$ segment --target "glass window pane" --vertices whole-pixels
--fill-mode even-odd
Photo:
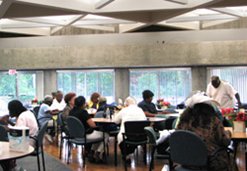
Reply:
[[[6,72],[0,72],[0,114],[7,114],[8,112],[8,108],[7,108],[9,100],[10,101],[16,98],[16,75],[10,75]]]
[[[18,99],[24,103],[25,104],[30,104],[32,99],[34,99],[36,95],[36,77],[35,73],[27,73],[22,72],[24,73],[18,73],[17,77],[18,79]]]
[[[91,94],[95,92],[99,92],[102,96],[104,96],[108,99],[108,103],[110,103],[114,101],[114,72],[111,70],[98,70],[94,71],[86,70],[82,70],[78,71],[58,71],[58,76],[57,85],[58,89],[64,92],[64,94],[65,94],[72,91],[77,93],[75,94],[79,95],[83,95],[89,100]]]
[[[191,73],[190,69],[179,68],[177,69],[143,69],[145,70],[138,69],[134,70],[130,70],[130,95],[134,97],[139,101],[143,100],[142,99],[142,92],[147,89],[151,90],[154,94],[154,101],[159,98],[164,98],[167,102],[168,100],[171,104],[175,105],[182,102],[189,94],[191,90]]]
[[[0,113],[3,114],[9,113],[7,108],[8,102],[14,99],[19,99],[25,105],[30,104],[32,99],[36,98],[36,76],[35,72],[17,72],[17,74],[11,75],[8,74],[8,72],[0,72]]]

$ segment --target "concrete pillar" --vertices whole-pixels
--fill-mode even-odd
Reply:
[[[120,68],[122,69],[118,68],[120,69],[115,69],[115,98],[116,102],[118,102],[118,98],[121,98],[123,100],[127,97],[129,96],[129,86],[130,82],[129,77],[129,69],[125,68]]]
[[[200,90],[201,91],[206,91],[207,83],[207,71],[206,67],[202,66],[193,66],[192,68],[191,66],[192,78],[192,91]]]
[[[44,75],[43,71],[36,71],[36,96],[38,100],[43,100],[44,96]]]
[[[51,95],[51,92],[57,91],[57,75],[56,70],[45,70],[44,73],[44,94],[47,95]]]

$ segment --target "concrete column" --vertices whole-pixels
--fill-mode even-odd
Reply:
[[[47,95],[51,95],[51,92],[57,91],[57,75],[56,70],[45,70],[44,73],[44,94]]]
[[[193,66],[195,67],[191,67],[192,77],[192,91],[200,90],[201,91],[206,91],[207,83],[207,71],[206,67],[202,66]]]
[[[38,100],[43,100],[44,96],[44,75],[43,71],[36,71],[36,96]]]
[[[121,98],[123,100],[127,97],[129,96],[129,86],[130,82],[129,77],[129,69],[121,68],[123,69],[115,69],[115,98],[116,102],[118,102],[118,98]]]

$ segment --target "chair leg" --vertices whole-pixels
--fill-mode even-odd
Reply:
[[[114,145],[114,158],[115,166],[117,166],[117,136],[115,136]]]
[[[85,150],[85,146],[82,146],[82,151],[83,157],[82,155],[83,159],[83,168],[85,168],[86,163]]]
[[[143,152],[144,150],[143,157],[143,161],[145,165],[147,164],[147,160],[146,157],[147,159],[146,153],[147,155],[147,145],[145,143],[143,146]]]
[[[153,147],[151,153],[151,159],[150,163],[149,170],[150,171],[154,169],[154,159],[155,147]]]
[[[37,159],[38,167],[38,171],[40,171],[40,164],[39,155],[39,151],[37,147]]]
[[[45,164],[44,153],[43,149],[43,145],[41,145],[41,151],[42,159],[43,171],[47,170],[46,169]]]
[[[65,139],[63,139],[61,134],[60,144],[60,148],[59,159],[61,159],[62,151],[63,141]]]
[[[126,156],[127,158],[126,152],[127,146],[126,148],[126,143],[124,141],[124,151],[123,155],[124,159],[124,163],[125,171],[127,171],[127,165]]]
[[[71,144],[72,143],[68,142],[68,151],[67,160],[67,164],[69,164],[70,155],[71,151]]]

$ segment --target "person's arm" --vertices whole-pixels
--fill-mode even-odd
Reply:
[[[88,125],[92,128],[96,128],[97,127],[94,121],[90,118],[90,119],[87,120]]]
[[[147,111],[144,111],[144,112],[147,118],[148,117],[155,117],[155,114],[151,113]]]
[[[237,98],[238,108],[240,108],[242,107],[242,102],[241,104],[239,93],[236,93],[235,96],[236,100]]]

